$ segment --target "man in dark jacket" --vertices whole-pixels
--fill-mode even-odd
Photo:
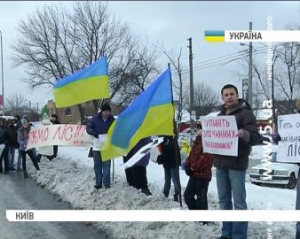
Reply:
[[[260,136],[258,132],[256,119],[248,103],[242,99],[238,99],[238,90],[234,85],[228,84],[223,87],[221,91],[222,99],[224,102],[220,109],[220,116],[233,115],[235,116],[238,130],[238,156],[228,156],[213,154],[214,160],[214,166],[217,168],[216,173],[217,186],[219,201],[220,210],[232,210],[234,204],[234,209],[239,210],[247,210],[245,181],[246,171],[248,167],[249,155],[251,151],[251,147],[260,143]],[[247,239],[248,222],[223,222],[221,239],[229,239],[234,238]],[[199,134],[202,134],[200,130]],[[232,200],[232,195],[233,197],[233,203]]]
[[[148,153],[134,165],[131,167],[125,170],[126,177],[129,184],[130,185],[142,191],[140,192],[143,193],[148,196],[152,195],[148,187],[147,174],[146,168],[149,163],[150,157],[150,153]],[[141,139],[131,150],[124,158],[123,157],[125,163],[143,147],[149,143],[150,143],[151,139],[150,137],[146,137],[148,138]]]
[[[8,142],[8,151],[9,163],[9,170],[16,170],[15,167],[15,150],[18,149],[17,134],[17,130],[15,126],[13,121],[12,120],[8,120],[7,123],[8,128],[10,129],[11,137],[9,141]]]
[[[0,144],[4,147],[1,154],[0,159],[0,173],[2,173],[3,172],[2,163],[3,158],[4,160],[4,173],[7,174],[9,173],[9,160],[8,156],[9,148],[8,144],[10,139],[11,139],[11,134],[10,130],[6,125],[6,121],[4,118],[0,118]]]
[[[102,188],[102,177],[103,179],[103,183],[106,188],[110,188],[110,176],[111,162],[110,160],[103,162],[101,157],[100,150],[100,146],[101,142],[100,141],[99,136],[107,134],[109,128],[115,119],[111,114],[111,109],[108,104],[104,104],[102,107],[100,112],[93,116],[91,120],[87,123],[86,132],[94,137],[93,146],[93,151],[94,169],[96,177],[96,183],[94,187],[98,189]]]

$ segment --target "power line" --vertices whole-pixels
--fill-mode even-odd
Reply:
[[[231,62],[241,59],[245,59],[242,57],[246,57],[250,54],[249,53],[247,50],[246,54],[242,54],[242,52],[234,53],[229,54],[225,56],[220,56],[222,57],[212,59],[207,62],[205,61],[201,61],[204,63],[200,64],[199,64],[200,62],[196,63],[198,64],[198,66],[194,68],[194,72],[195,71],[206,69],[212,67],[219,66],[223,66],[230,63]],[[258,49],[264,48],[261,50],[256,50],[256,54],[266,53],[267,51],[266,47],[259,47]],[[184,74],[188,73],[188,70],[190,69],[183,69],[182,68],[181,73]],[[178,73],[173,71],[172,70],[172,75],[178,75]],[[230,58],[229,56],[230,54]]]

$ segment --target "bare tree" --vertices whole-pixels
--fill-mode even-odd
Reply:
[[[300,44],[293,42],[289,43],[284,43],[283,48],[278,54],[278,58],[281,64],[279,65],[280,73],[275,79],[279,85],[282,92],[284,96],[284,98],[288,99],[289,103],[289,109],[290,113],[293,113],[294,107],[294,101],[295,93],[299,88],[300,76],[299,78],[300,66]]]
[[[177,79],[173,85],[175,95],[178,97],[177,109],[177,113],[176,118],[177,122],[181,122],[182,118],[183,105],[184,99],[184,89],[185,91],[183,84],[183,77],[181,67],[181,59],[182,49],[181,47],[179,53],[177,53],[173,50],[169,52],[166,49],[163,45],[157,45],[158,50],[164,54],[170,62],[171,66],[171,68],[174,68],[175,72],[176,73],[172,75]]]
[[[210,86],[202,82],[197,84],[196,84],[194,88],[194,100],[196,113],[197,117],[208,114],[209,113],[217,106],[221,104],[219,94]],[[185,100],[184,103],[185,106],[188,110],[189,104],[188,100]],[[183,94],[187,95],[190,93],[186,90]],[[185,98],[188,99],[188,97]]]
[[[16,67],[22,65],[26,66],[26,78],[21,79],[33,88],[44,85],[53,85],[60,79],[88,66],[105,54],[108,56],[110,69],[109,68],[111,97],[104,101],[110,101],[115,97],[119,98],[115,101],[121,101],[128,98],[126,94],[117,94],[121,87],[130,81],[132,74],[137,79],[145,78],[145,73],[151,67],[144,62],[152,63],[155,59],[155,53],[144,54],[144,61],[141,65],[140,56],[147,47],[141,47],[141,41],[134,37],[128,25],[115,18],[113,14],[108,10],[107,4],[100,2],[74,2],[72,9],[67,9],[60,4],[53,4],[37,10],[25,20],[20,22],[19,27],[20,37],[12,47],[14,51],[13,59]],[[93,100],[95,112],[103,100]],[[82,122],[84,119],[84,111],[81,104],[78,105]],[[137,71],[133,73],[129,70],[136,69],[142,65],[145,71]]]
[[[6,98],[6,105],[5,114],[13,116],[16,115],[20,115],[20,116],[24,115],[28,115],[29,119],[33,121],[36,120],[38,120],[39,117],[37,112],[31,108],[30,109],[29,101],[25,99],[25,97],[21,94],[12,94],[10,97]]]
[[[133,99],[146,89],[153,79],[156,79],[160,72],[158,67],[155,63],[158,57],[153,48],[149,46],[151,45],[146,43],[143,44],[138,44],[134,47],[128,44],[128,49],[127,47],[128,54],[125,53],[119,65],[112,69],[116,71],[112,74],[111,87],[112,91],[112,96],[119,105],[127,106]]]

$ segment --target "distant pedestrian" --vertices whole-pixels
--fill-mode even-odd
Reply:
[[[2,151],[0,157],[0,173],[2,173],[3,171],[2,160],[4,159],[4,174],[8,174],[9,172],[9,161],[8,154],[9,148],[8,143],[11,138],[11,134],[9,129],[6,124],[6,120],[4,118],[0,118],[0,144],[2,148]]]
[[[35,155],[32,149],[26,150],[29,136],[30,130],[30,126],[28,120],[24,119],[22,119],[21,122],[22,122],[22,126],[19,128],[18,132],[18,136],[19,150],[22,160],[22,166],[24,173],[24,178],[28,178],[28,173],[26,167],[26,155],[27,153],[36,169],[36,170],[40,170],[39,166],[36,159]]]
[[[15,152],[19,147],[19,145],[17,139],[17,129],[15,125],[14,126],[14,121],[10,120],[8,120],[7,123],[8,128],[10,129],[11,137],[9,141],[8,140],[9,153],[8,151],[9,165],[9,170],[16,170],[15,165]]]

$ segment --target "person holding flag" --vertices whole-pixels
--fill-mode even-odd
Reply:
[[[98,189],[102,188],[102,178],[105,188],[110,188],[110,179],[111,161],[109,160],[102,162],[102,158],[100,152],[101,148],[103,144],[107,138],[107,133],[110,127],[115,120],[114,116],[112,116],[111,112],[111,108],[108,104],[104,104],[101,109],[101,111],[94,115],[87,125],[86,130],[87,133],[93,136],[93,151],[94,169],[96,177],[96,183],[94,187]]]

